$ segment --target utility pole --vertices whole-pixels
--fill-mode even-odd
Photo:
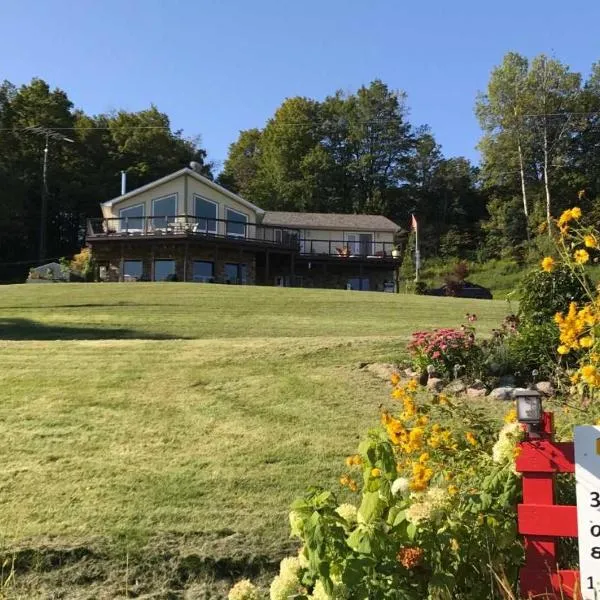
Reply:
[[[42,172],[41,206],[40,217],[39,249],[38,256],[40,263],[43,262],[46,256],[47,240],[47,222],[48,200],[47,172],[49,148],[49,139],[66,142],[75,143],[73,140],[57,132],[47,128],[38,126],[26,127],[26,131],[45,138],[45,144],[43,153]]]

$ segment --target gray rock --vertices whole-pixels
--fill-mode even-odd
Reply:
[[[535,384],[535,389],[542,394],[549,397],[555,395],[555,390],[551,382],[547,381],[541,381]]]
[[[516,383],[516,378],[512,375],[504,375],[499,378],[498,385],[500,387],[515,387]]]
[[[395,365],[386,363],[371,363],[366,366],[366,369],[371,373],[377,377],[389,381],[391,378],[392,374],[397,373],[398,375],[398,370]]]
[[[508,386],[501,386],[503,387],[498,387],[494,389],[490,392],[490,397],[495,399],[502,400],[512,400],[515,388]]]
[[[452,395],[456,395],[466,392],[467,387],[463,380],[457,379],[447,385],[444,389],[444,393]]]
[[[476,379],[470,386],[467,386],[472,389],[484,389],[485,391],[486,387],[485,384],[480,380]]]
[[[420,374],[416,371],[415,371],[411,368],[407,368],[404,370],[404,374],[409,378],[415,378],[419,377]]]
[[[472,386],[467,388],[466,393],[467,397],[472,398],[482,398],[486,396],[487,392],[485,388],[485,386],[481,388],[482,387],[474,387]]]
[[[444,382],[442,379],[434,377],[429,377],[427,383],[427,390],[437,393],[441,392],[444,388]]]

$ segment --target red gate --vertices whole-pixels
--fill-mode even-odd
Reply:
[[[577,506],[555,505],[555,473],[574,473],[574,444],[570,442],[563,443],[554,442],[553,413],[544,413],[542,429],[537,438],[529,437],[520,444],[520,454],[516,461],[516,468],[522,475],[523,503],[518,506],[518,522],[519,532],[524,536],[525,550],[525,563],[520,572],[520,590],[523,598],[532,597],[551,600],[574,599],[580,598],[579,571],[557,569],[556,537],[577,537]]]

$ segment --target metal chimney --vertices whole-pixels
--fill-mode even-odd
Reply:
[[[202,166],[199,162],[193,161],[189,163],[189,165],[191,169],[199,174],[202,174]]]
[[[125,195],[126,193],[126,171],[121,171],[121,195]]]

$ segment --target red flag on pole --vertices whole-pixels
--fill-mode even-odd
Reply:
[[[413,231],[417,231],[418,226],[416,218],[415,218],[414,214],[411,214],[411,230]]]

